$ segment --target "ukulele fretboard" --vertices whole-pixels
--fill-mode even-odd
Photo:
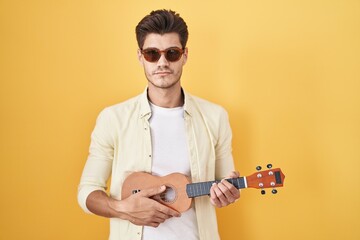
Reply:
[[[210,189],[213,183],[217,183],[221,181],[207,181],[209,182],[204,182],[187,184],[186,187],[186,191],[189,198],[193,198],[196,197],[210,194]],[[240,177],[238,178],[234,178],[226,179],[227,181],[233,185],[238,189],[246,188],[245,179],[245,177]]]

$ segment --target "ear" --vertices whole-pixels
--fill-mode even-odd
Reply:
[[[187,46],[184,50],[183,57],[183,65],[185,65],[187,61],[188,55],[188,50]]]
[[[143,65],[143,61],[142,54],[140,49],[138,49],[137,52],[137,56],[139,61],[141,65]]]

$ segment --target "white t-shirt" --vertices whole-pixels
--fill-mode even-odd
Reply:
[[[186,139],[185,123],[184,118],[184,107],[170,108],[163,108],[151,104],[152,114],[150,122],[152,145],[152,175],[164,176],[174,172],[178,172],[186,175],[190,177],[191,175],[189,157],[189,152]],[[177,239],[198,240],[198,229],[195,208],[193,207],[181,214],[179,218],[174,217],[167,220],[156,228],[144,226],[143,236],[143,240],[173,240]]]

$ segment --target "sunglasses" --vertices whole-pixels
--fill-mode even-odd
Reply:
[[[162,53],[164,53],[164,55],[167,61],[171,62],[175,62],[179,60],[184,52],[184,49],[181,49],[177,47],[172,47],[164,50],[160,50],[156,48],[153,48],[141,49],[141,52],[146,60],[153,63],[158,61],[160,58]]]

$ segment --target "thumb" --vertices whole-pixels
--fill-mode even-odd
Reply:
[[[157,195],[165,191],[166,189],[165,185],[160,185],[162,186],[150,188],[142,190],[141,190],[139,194],[142,196],[147,197],[151,197],[155,195]]]

